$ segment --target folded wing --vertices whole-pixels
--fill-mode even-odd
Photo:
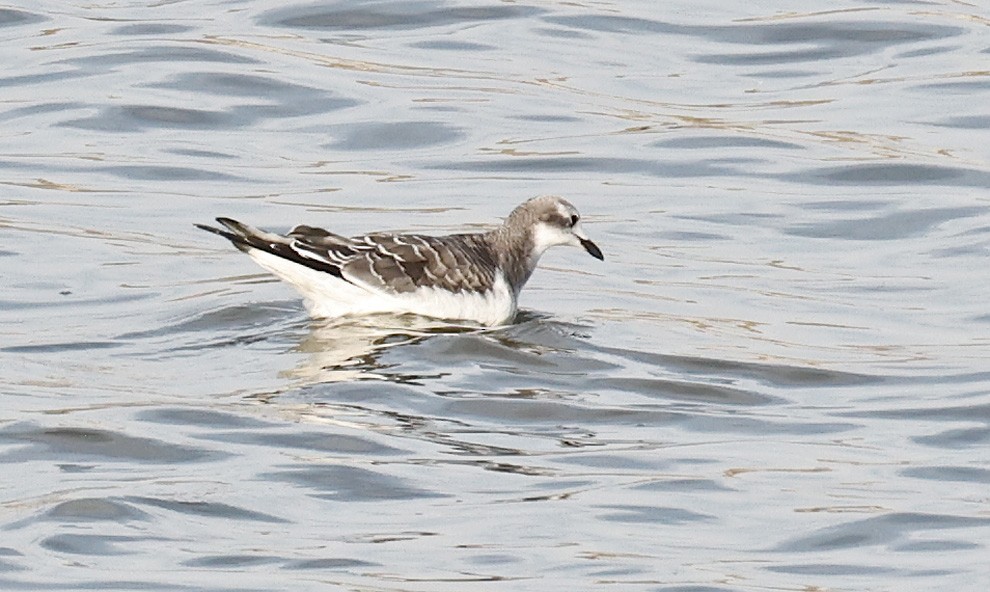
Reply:
[[[379,233],[353,237],[344,237],[320,228],[302,225],[297,226],[284,236],[267,232],[228,218],[216,219],[225,229],[202,225],[196,226],[227,238],[242,251],[257,249],[320,272],[325,272],[350,283],[372,291],[398,294],[409,293],[425,287],[433,287],[454,292],[486,292],[495,284],[496,267],[492,250],[481,235],[455,235],[443,237]]]

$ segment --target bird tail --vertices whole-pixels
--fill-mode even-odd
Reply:
[[[229,240],[240,250],[245,252],[252,248],[270,252],[277,248],[277,245],[284,245],[289,242],[285,237],[264,231],[232,219],[223,217],[219,217],[215,220],[227,229],[201,224],[193,224],[198,228],[220,236]]]

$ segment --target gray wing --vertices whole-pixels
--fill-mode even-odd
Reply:
[[[371,247],[365,256],[351,261],[343,269],[345,276],[358,277],[367,282],[374,281],[392,287],[397,291],[412,291],[421,287],[436,287],[456,292],[466,291],[483,292],[491,289],[496,279],[497,267],[491,248],[480,235],[455,235],[443,237],[416,235],[384,235],[376,234],[359,238]]]
[[[307,227],[308,236],[296,238],[293,247],[324,262],[339,265],[343,279],[394,293],[409,293],[421,287],[436,287],[456,292],[469,291],[482,292],[491,288],[495,281],[497,270],[490,248],[480,235],[456,235],[441,237],[376,233],[357,237],[346,238]]]
[[[378,233],[355,237],[344,237],[319,228],[301,225],[294,228],[285,236],[269,233],[227,218],[217,218],[229,231],[202,225],[196,226],[226,237],[242,250],[260,249],[307,267],[333,275],[349,282],[392,293],[409,293],[421,287],[435,287],[456,292],[468,291],[481,292],[489,290],[494,284],[497,272],[495,257],[488,242],[479,234],[452,235],[443,237]]]

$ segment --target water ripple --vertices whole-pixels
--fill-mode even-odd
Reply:
[[[5,42],[0,163],[0,390],[0,457],[5,461],[0,590],[489,590],[673,590],[926,588],[965,590],[986,579],[990,328],[986,294],[990,225],[988,205],[986,11],[972,3],[881,3],[828,6],[792,2],[784,12],[749,3],[545,2],[248,0],[239,2],[0,7]],[[298,295],[192,224],[227,215],[278,231],[306,222],[349,236],[377,229],[441,233],[489,228],[522,200],[536,194],[562,194],[580,207],[588,231],[607,253],[606,264],[591,266],[579,249],[551,249],[520,297],[522,312],[507,328],[467,327],[408,317],[309,321]]]

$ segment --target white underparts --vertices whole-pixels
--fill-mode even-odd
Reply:
[[[493,287],[485,292],[464,291],[455,293],[443,289],[422,287],[407,293],[387,293],[372,287],[346,281],[328,273],[315,270],[272,254],[251,248],[247,253],[262,267],[295,287],[305,299],[307,308],[312,316],[330,318],[352,315],[364,315],[382,313],[400,314],[407,313],[443,319],[465,319],[489,326],[502,324],[514,317],[517,304],[516,297],[501,271],[497,273]]]

